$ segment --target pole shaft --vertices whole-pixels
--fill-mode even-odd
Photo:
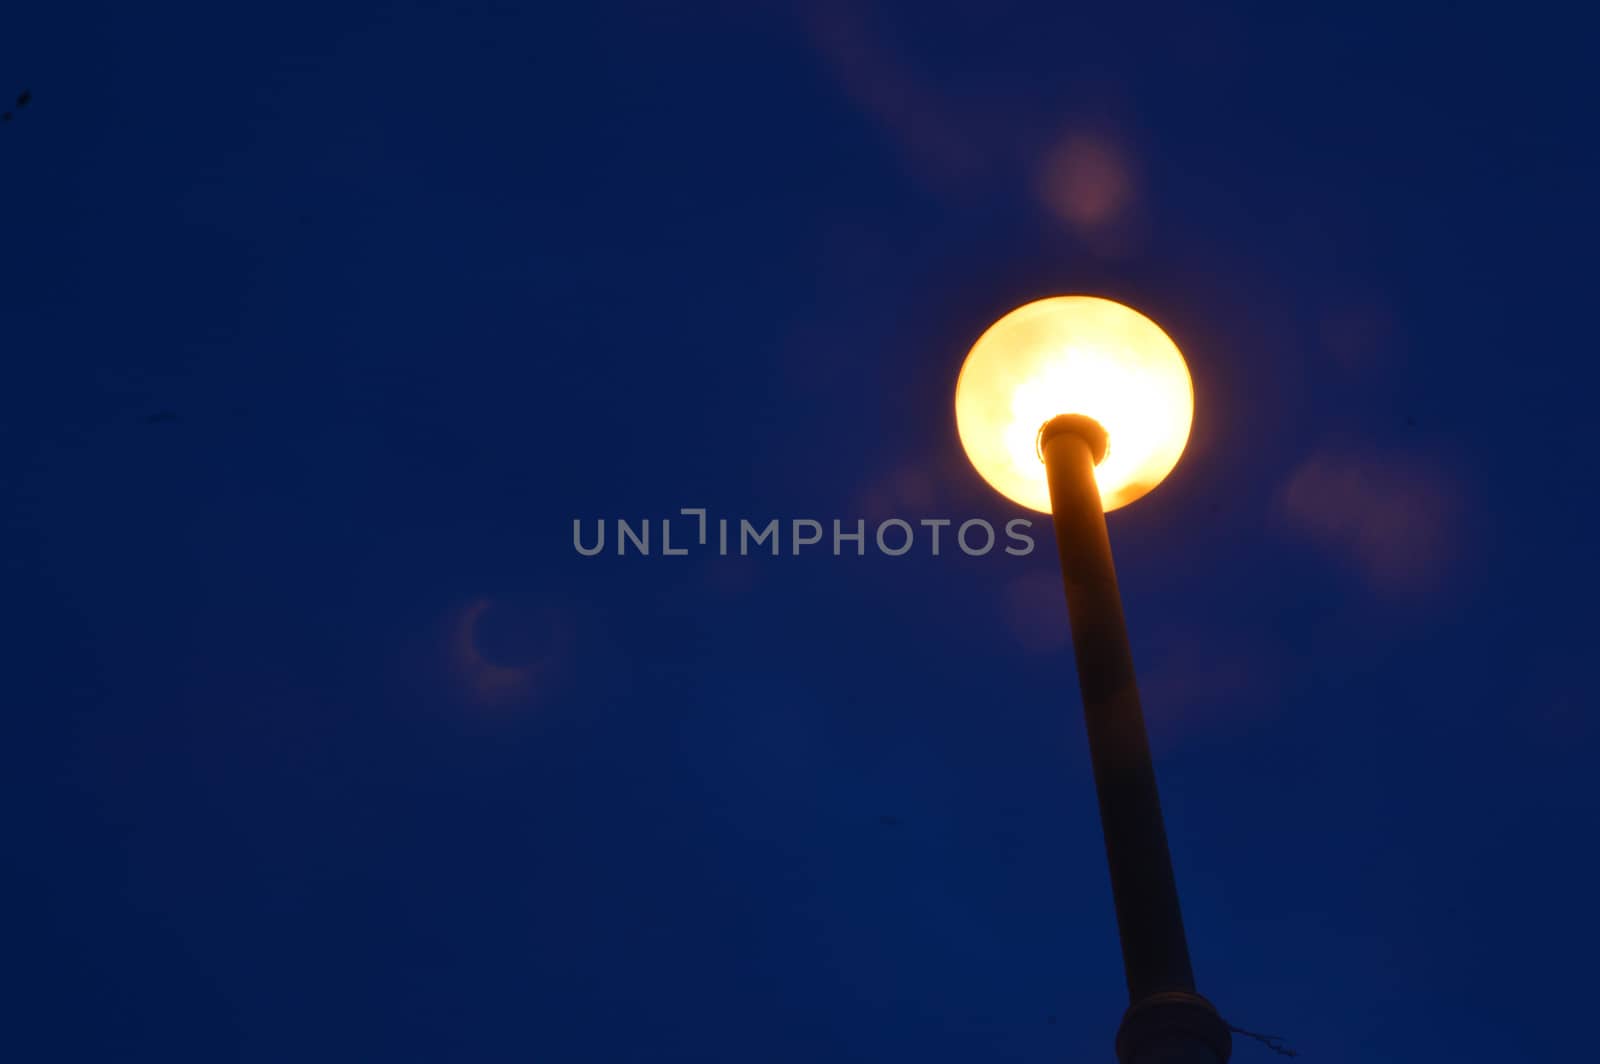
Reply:
[[[1137,1003],[1160,993],[1195,991],[1192,970],[1102,504],[1094,474],[1095,457],[1086,438],[1070,431],[1047,434],[1042,443],[1062,572],[1130,1002]]]

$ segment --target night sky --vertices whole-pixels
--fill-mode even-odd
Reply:
[[[1108,1062],[1125,992],[1057,565],[1045,521],[995,494],[967,464],[954,427],[955,374],[982,329],[1017,304],[1059,292],[1105,295],[1149,313],[1184,349],[1196,387],[1195,427],[1182,462],[1154,493],[1109,517],[1199,987],[1239,1027],[1280,1035],[1310,1061],[1571,1060],[1593,1006],[1600,870],[1594,697],[1596,100],[1591,39],[1556,6],[970,4],[470,3],[11,5],[0,32],[0,203],[0,524],[4,629],[1,1057],[22,1062]],[[695,528],[682,506],[733,520],[1036,519],[1033,554],[790,555],[579,556],[572,523],[673,518],[675,546]],[[1278,1059],[1240,1039],[1236,1061]]]

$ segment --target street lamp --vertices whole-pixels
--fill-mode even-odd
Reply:
[[[1094,296],[1060,296],[1029,303],[1004,316],[979,338],[964,362],[956,388],[956,420],[963,447],[982,478],[1015,503],[1053,516],[1130,1001],[1115,1040],[1121,1064],[1226,1064],[1232,1048],[1229,1027],[1195,987],[1104,515],[1146,494],[1175,467],[1189,434],[1193,411],[1192,384],[1180,350],[1156,324],[1127,306]]]

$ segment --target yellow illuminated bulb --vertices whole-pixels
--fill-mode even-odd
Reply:
[[[1107,433],[1108,449],[1094,471],[1105,511],[1115,510],[1146,494],[1174,468],[1188,439],[1193,415],[1193,389],[1187,366],[1175,343],[1151,320],[1126,305],[1092,296],[1058,296],[1031,302],[1002,317],[978,338],[962,366],[956,389],[956,419],[961,442],[976,471],[996,490],[1020,505],[1047,514],[1051,508],[1045,467],[1038,452],[1039,429],[1057,415],[1076,414],[1093,418]]]

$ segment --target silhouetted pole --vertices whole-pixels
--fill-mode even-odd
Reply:
[[[1225,1064],[1231,1052],[1230,1029],[1195,987],[1102,504],[1093,469],[1106,453],[1107,435],[1096,421],[1081,415],[1063,415],[1044,425],[1039,438],[1046,470],[1130,1002],[1116,1040],[1121,1064]]]

